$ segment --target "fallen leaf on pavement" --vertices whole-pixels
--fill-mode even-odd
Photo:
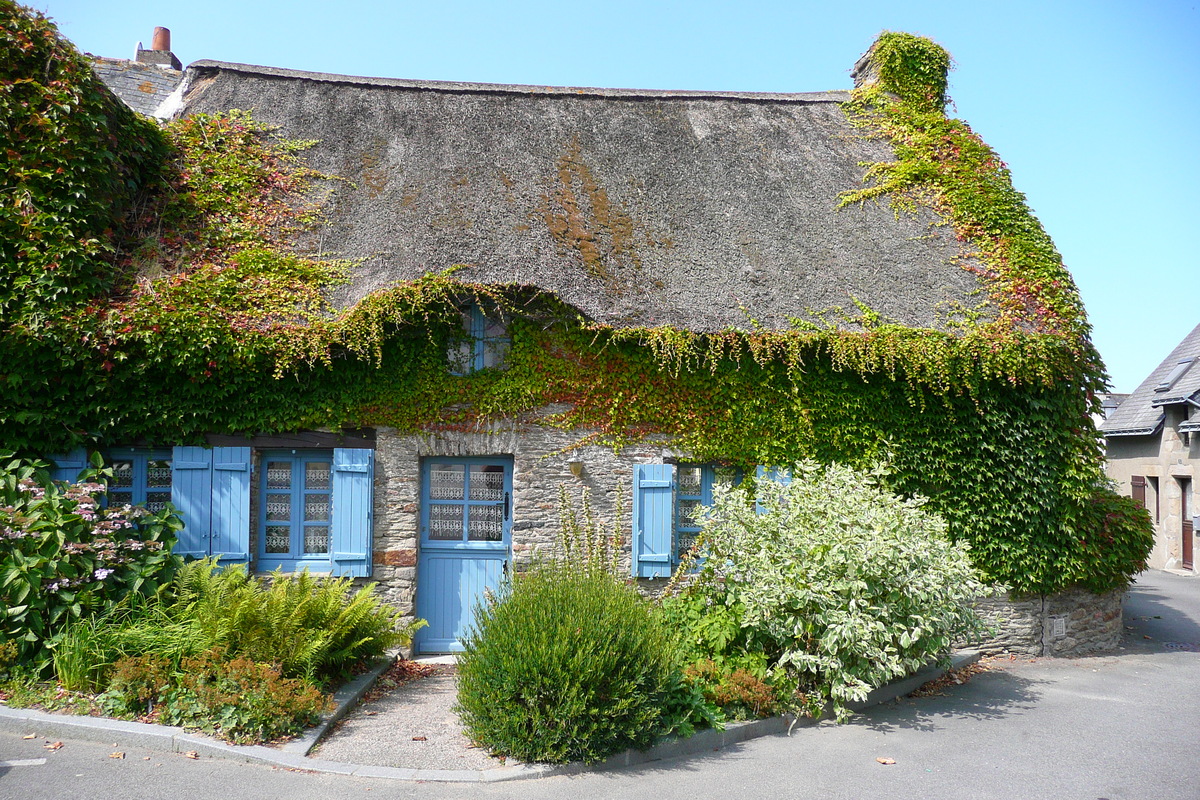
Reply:
[[[412,741],[427,741],[427,737],[425,736],[414,736],[413,738],[412,736]]]
[[[114,759],[125,759],[125,753],[119,751],[117,752],[110,753],[109,758]]]
[[[184,753],[184,756],[190,759],[198,759],[198,755],[197,751],[188,751]]]
[[[886,765],[892,765],[896,763],[894,759],[886,757],[877,757],[876,760],[878,763]]]
[[[55,741],[57,742],[49,743],[44,745],[44,749],[55,751],[62,748],[64,746],[62,741]]]
[[[374,716],[378,714],[378,712],[376,711],[367,711],[363,712],[365,716]]]
[[[26,740],[38,738],[36,734],[27,734],[29,735],[24,735],[22,738]]]

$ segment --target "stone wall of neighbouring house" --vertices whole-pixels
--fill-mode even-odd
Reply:
[[[549,552],[556,546],[559,534],[559,487],[563,485],[578,508],[583,488],[588,488],[593,516],[600,531],[612,532],[619,506],[621,517],[618,529],[623,538],[619,568],[627,574],[630,569],[630,539],[633,466],[639,463],[662,463],[663,445],[652,440],[624,447],[618,455],[609,447],[584,444],[587,435],[538,425],[535,419],[523,420],[504,419],[478,431],[443,431],[403,436],[392,429],[378,428],[376,434],[372,580],[378,582],[381,596],[409,616],[414,615],[419,549],[421,462],[428,457],[511,456],[513,460],[512,537],[514,568],[520,572],[541,552]],[[583,461],[582,476],[573,475],[567,462],[574,457]],[[552,406],[541,413],[555,413]]]
[[[1122,632],[1122,605],[1125,594],[1124,589],[1099,595],[1081,590],[1069,590],[1055,595],[1014,598],[1003,596],[980,599],[976,607],[995,632],[992,637],[969,645],[985,651],[1068,657],[1112,650],[1119,645]]]

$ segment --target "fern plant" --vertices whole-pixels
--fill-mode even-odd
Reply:
[[[344,675],[356,662],[381,655],[390,648],[407,643],[423,621],[400,624],[400,613],[382,602],[373,592],[373,584],[354,590],[351,579],[317,577],[306,571],[289,575],[278,571],[265,578],[250,577],[240,565],[217,570],[213,561],[198,561],[186,566],[177,580],[177,597],[173,613],[195,620],[204,630],[211,646],[221,646],[232,656],[244,656],[258,662],[277,664],[285,677],[301,677],[317,682]]]

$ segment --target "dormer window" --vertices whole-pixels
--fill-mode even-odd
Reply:
[[[1155,392],[1164,392],[1170,389],[1175,382],[1186,372],[1194,360],[1190,358],[1179,361],[1167,376],[1154,389]]]
[[[473,303],[461,310],[462,320],[462,337],[453,344],[448,355],[452,374],[464,375],[484,369],[500,369],[505,368],[511,341],[508,330],[508,318],[501,310],[493,306],[486,308],[478,303]]]

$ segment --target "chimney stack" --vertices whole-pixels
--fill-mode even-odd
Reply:
[[[135,61],[139,63],[153,64],[166,69],[182,70],[182,64],[171,51],[171,37],[169,28],[161,27],[155,27],[150,50],[143,49],[139,43],[136,54]]]

